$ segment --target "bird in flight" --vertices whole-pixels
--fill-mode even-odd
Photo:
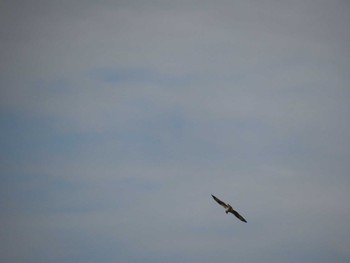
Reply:
[[[237,218],[246,223],[248,222],[236,211],[231,207],[231,205],[225,203],[213,195],[212,196],[216,202],[225,208],[226,215],[227,213],[231,213],[234,214]]]

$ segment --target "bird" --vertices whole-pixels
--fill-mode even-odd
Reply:
[[[240,220],[246,223],[248,222],[238,213],[238,212],[233,209],[231,205],[227,204],[219,199],[213,195],[212,194],[213,199],[219,204],[225,208],[225,210],[226,214],[231,213],[234,215]]]

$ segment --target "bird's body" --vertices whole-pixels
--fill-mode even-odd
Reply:
[[[228,203],[227,206],[225,209],[226,214],[230,212],[232,212],[233,209]]]
[[[226,214],[231,213],[235,215],[238,219],[246,223],[248,222],[238,213],[238,212],[233,209],[231,205],[225,203],[213,195],[212,196],[216,202],[225,208],[225,210]]]

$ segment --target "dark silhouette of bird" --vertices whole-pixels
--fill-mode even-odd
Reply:
[[[246,223],[248,222],[238,213],[238,212],[233,209],[231,205],[227,204],[219,199],[213,195],[212,196],[216,202],[225,208],[225,210],[226,214],[231,213],[234,215],[240,220]]]

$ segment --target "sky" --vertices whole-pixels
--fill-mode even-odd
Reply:
[[[121,263],[200,262],[341,263],[350,261],[350,161],[350,30],[350,2],[345,0],[254,0],[218,1],[172,0],[85,1],[1,0],[0,5],[0,124],[0,226],[0,261],[10,263],[75,263],[116,262]],[[231,204],[249,223],[244,223],[229,215],[212,199],[211,193]]]

